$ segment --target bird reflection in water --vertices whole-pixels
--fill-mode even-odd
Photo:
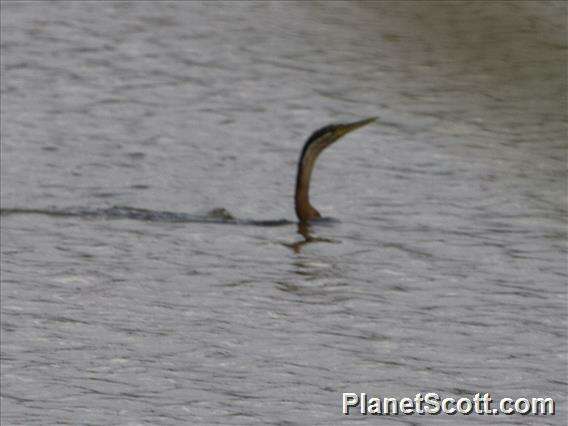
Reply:
[[[293,243],[282,243],[287,247],[291,248],[296,254],[300,253],[303,247],[308,244],[313,243],[321,242],[334,243],[338,243],[338,241],[332,239],[314,236],[311,231],[309,223],[305,222],[300,222],[298,225],[298,232],[303,238],[303,240],[300,240]]]

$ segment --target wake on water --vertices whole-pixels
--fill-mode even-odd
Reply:
[[[62,209],[58,208],[4,208],[0,209],[0,216],[19,215],[44,215],[54,217],[75,217],[87,219],[125,219],[152,222],[179,223],[211,223],[241,225],[266,226],[281,226],[295,223],[284,219],[276,220],[245,220],[236,218],[224,208],[216,208],[203,215],[164,211],[160,211],[124,206],[114,206],[109,208],[92,208],[74,207]]]

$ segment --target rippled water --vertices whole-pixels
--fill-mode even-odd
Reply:
[[[352,421],[387,424],[566,424],[567,281],[566,246],[566,4],[537,2],[475,3],[346,3],[2,2],[2,128],[2,396],[2,424],[338,424]],[[461,397],[490,391],[494,398],[548,396],[557,399],[556,417],[421,416],[380,418],[340,414],[342,391],[400,397],[425,392]],[[324,124],[378,115],[379,121],[350,135],[324,153],[317,166],[312,189],[313,204],[334,221],[298,230],[292,203],[297,156],[307,135]],[[47,215],[46,211],[113,211],[117,208],[209,217],[211,209],[237,221],[172,221],[122,215]],[[277,226],[257,226],[254,221],[277,221]]]

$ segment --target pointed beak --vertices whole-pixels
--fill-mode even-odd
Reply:
[[[379,117],[371,117],[366,119],[350,123],[344,124],[339,125],[338,130],[337,128],[338,133],[339,131],[340,137],[359,128],[371,123],[375,121]]]

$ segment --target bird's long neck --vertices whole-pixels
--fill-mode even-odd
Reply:
[[[320,218],[321,216],[317,210],[309,203],[309,189],[312,172],[317,158],[319,154],[323,149],[310,144],[303,151],[299,162],[295,194],[295,210],[300,222],[306,222],[310,220]]]
[[[316,161],[321,152],[340,138],[349,132],[375,121],[376,117],[372,117],[366,119],[350,123],[331,124],[316,131],[309,137],[303,148],[299,161],[295,194],[295,207],[296,213],[301,223],[305,223],[313,219],[322,217],[317,210],[310,204],[309,197],[309,189],[312,172]]]

